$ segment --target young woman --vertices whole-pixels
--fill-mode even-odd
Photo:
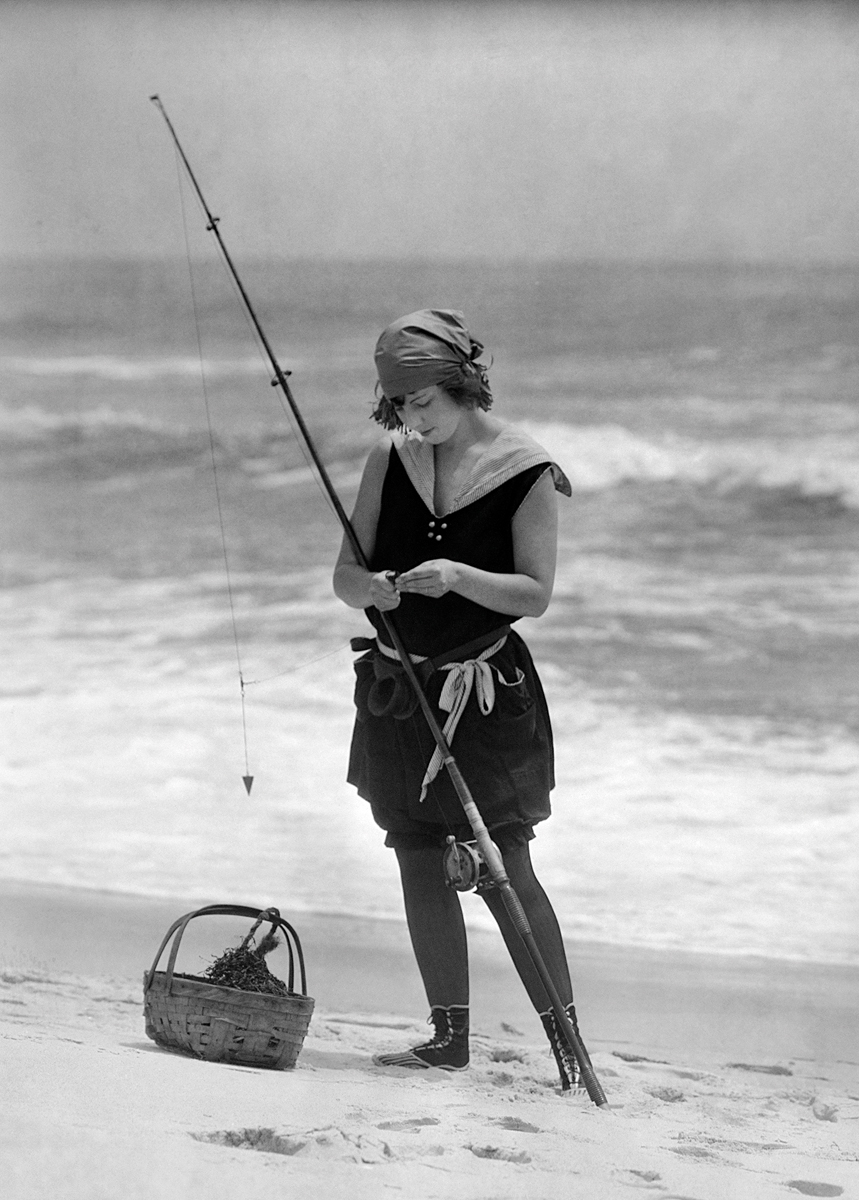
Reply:
[[[364,609],[378,636],[355,641],[366,652],[356,661],[356,717],[348,773],[397,855],[411,940],[430,1006],[434,1037],[414,1049],[377,1057],[383,1065],[458,1070],[468,1066],[469,990],[466,935],[457,892],[446,885],[442,859],[449,837],[468,842],[474,838],[412,689],[388,641],[381,613],[390,613],[421,676],[460,767],[526,913],[540,952],[574,1024],[571,983],[560,930],[552,906],[533,872],[529,849],[534,825],[550,815],[549,793],[554,784],[552,733],[543,691],[528,649],[511,625],[521,616],[541,616],[553,591],[557,533],[556,490],[570,495],[569,482],[541,445],[488,413],[492,400],[484,366],[477,361],[483,347],[471,337],[459,312],[424,309],[393,322],[380,337],[374,354],[382,396],[373,415],[390,433],[370,452],[351,521],[371,568],[361,568],[345,538],[334,576],[335,593],[349,606]],[[559,1033],[548,996],[496,889],[480,888],[551,1042],[564,1090],[581,1087],[578,1066]]]

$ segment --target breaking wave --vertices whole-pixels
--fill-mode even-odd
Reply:
[[[87,410],[77,410],[73,413],[53,412],[32,404],[14,408],[0,406],[0,434],[9,441],[49,441],[58,434],[76,434],[97,439],[100,434],[117,432],[123,430],[146,430],[169,437],[176,434],[176,430],[157,420],[132,410],[117,410],[106,404]]]
[[[859,508],[859,436],[832,435],[803,439],[766,440],[762,439],[699,441],[673,436],[660,441],[645,438],[619,425],[582,426],[536,422],[522,424],[527,431],[555,454],[575,490],[583,492],[605,490],[630,484],[683,483],[726,493],[750,489],[787,492],[811,498],[825,497],[836,499],[845,507]]]
[[[581,426],[562,422],[521,422],[522,427],[551,451],[567,474],[575,492],[595,492],[636,485],[686,485],[726,494],[751,490],[784,493],[811,500],[826,498],[843,508],[859,509],[859,435],[843,433],[799,438],[696,439],[670,435],[660,439],[646,437],[617,424]],[[186,454],[196,457],[209,445],[204,432],[176,426],[131,409],[116,409],[107,404],[72,413],[52,412],[35,405],[0,409],[0,443],[8,454],[19,448],[38,451],[38,461],[43,464],[47,456],[60,466],[65,455],[73,455],[77,466],[87,459],[94,474],[102,475],[121,465],[124,472],[172,464]],[[215,434],[218,454],[255,475],[265,487],[265,476],[305,465],[301,449],[291,431],[263,426]],[[320,431],[317,443],[324,459],[358,467],[377,431],[368,428],[366,440],[357,443],[336,427]]]
[[[211,449],[206,428],[177,426],[131,409],[117,409],[108,404],[71,412],[52,412],[33,404],[17,408],[0,407],[0,451],[14,470],[72,469],[77,477],[104,480],[115,476],[142,477],[157,470],[182,468],[211,470]],[[306,478],[307,454],[289,426],[282,424],[275,428],[261,424],[238,430],[216,429],[213,436],[214,452],[219,466],[248,473],[259,487],[274,487]],[[340,469],[354,465],[365,455],[367,446],[349,446],[337,428],[317,431],[316,444],[329,467],[336,461]]]
[[[199,356],[132,358],[110,355],[82,355],[78,356],[24,357],[7,357],[0,360],[0,371],[7,376],[17,376],[60,379],[75,377],[127,383],[141,383],[178,378],[199,378],[202,372],[209,378],[243,377],[261,372],[261,362],[259,357],[205,360],[201,367]]]

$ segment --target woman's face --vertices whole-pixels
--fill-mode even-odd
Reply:
[[[397,406],[398,415],[406,428],[421,434],[423,438],[432,444],[437,445],[447,441],[457,429],[465,410],[453,400],[449,396],[440,385],[436,384],[406,395],[401,406]]]

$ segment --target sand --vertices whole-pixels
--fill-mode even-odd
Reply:
[[[2,1191],[7,1200],[153,1198],[412,1197],[613,1199],[647,1193],[669,1200],[757,1200],[794,1195],[859,1197],[859,970],[850,967],[662,952],[594,944],[571,944],[582,1030],[611,1109],[560,1093],[548,1047],[496,937],[472,933],[473,1063],[466,1073],[410,1073],[374,1066],[371,1054],[422,1039],[426,1009],[401,923],[285,912],[302,934],[316,1009],[297,1067],[284,1073],[206,1062],[160,1049],[144,1035],[141,980],[168,925],[196,903],[5,883],[0,886],[0,1034],[2,1038]],[[242,920],[187,936],[179,966],[193,972],[246,925]]]

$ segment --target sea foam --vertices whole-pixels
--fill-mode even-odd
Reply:
[[[836,496],[848,507],[859,508],[859,436],[835,435],[776,441],[764,439],[706,441],[669,435],[663,439],[647,438],[618,425],[579,426],[558,422],[550,423],[522,422],[522,426],[555,455],[576,491],[599,491],[627,484],[684,483],[729,492],[747,488],[793,491],[806,496]]]

